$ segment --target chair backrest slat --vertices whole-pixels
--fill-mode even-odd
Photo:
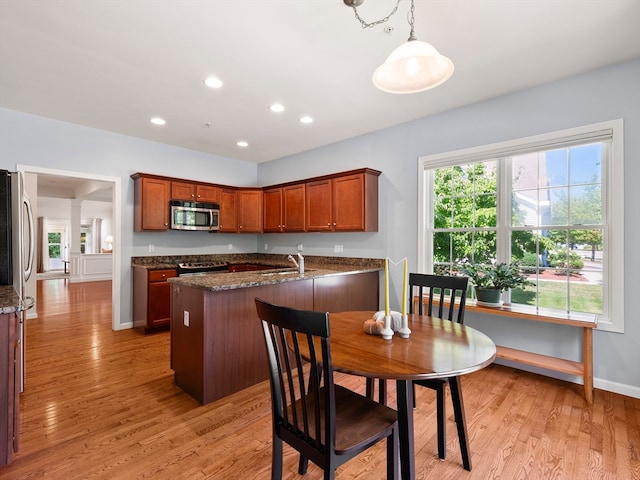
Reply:
[[[417,289],[418,314],[422,315],[435,316],[460,323],[464,323],[464,315],[468,282],[468,277],[464,276],[449,276],[414,273],[409,273],[409,312],[414,314],[414,297]],[[437,301],[437,316],[433,312],[433,306]],[[428,299],[426,312],[424,311],[423,306],[426,299]],[[428,298],[424,296],[428,291]],[[439,294],[434,293],[437,289]],[[457,311],[457,315],[453,314]]]

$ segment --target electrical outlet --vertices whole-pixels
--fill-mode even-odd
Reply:
[[[189,327],[190,322],[189,315],[189,311],[183,311],[183,320],[184,326]]]
[[[334,245],[334,253],[342,253],[343,251],[343,245]]]
[[[230,252],[233,248],[233,246],[230,242],[228,245],[228,249]]]
[[[302,252],[303,250],[303,244],[298,244],[297,247],[298,252]]]
[[[264,250],[267,251],[268,249],[268,245],[266,242],[264,245]]]
[[[153,253],[155,250],[155,246],[152,244],[150,244],[149,243],[148,248],[149,253]]]

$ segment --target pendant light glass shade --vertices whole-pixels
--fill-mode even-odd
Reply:
[[[388,57],[385,62],[374,71],[372,80],[375,86],[381,90],[389,93],[404,94],[416,93],[430,89],[440,85],[450,78],[454,70],[453,62],[447,57],[442,55],[429,43],[410,39],[408,42],[395,49]]]

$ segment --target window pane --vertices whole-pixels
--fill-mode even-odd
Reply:
[[[439,232],[434,234],[433,239],[433,251],[434,263],[449,262],[451,259],[451,234],[447,232]]]
[[[453,247],[452,256],[452,262],[458,262],[463,259],[467,259],[472,257],[473,253],[472,247],[473,241],[473,237],[471,232],[459,232],[452,234],[452,243]]]
[[[547,186],[551,187],[558,186],[563,186],[568,184],[568,149],[561,149],[559,150],[547,151],[545,154],[545,159],[540,166],[542,171],[540,175],[541,179],[540,186],[542,187]],[[545,177],[546,181],[542,180]]]
[[[472,238],[473,238],[472,247],[470,254],[467,258],[470,258],[472,263],[490,263],[497,258],[497,235],[495,231],[486,231],[484,232],[474,232]]]
[[[550,225],[567,225],[569,217],[568,208],[569,208],[568,197],[568,188],[553,188],[555,189],[541,190],[541,194],[544,198],[548,198],[550,203],[549,207],[550,211]]]
[[[452,228],[452,202],[451,197],[436,197],[434,201],[434,228]]]
[[[570,221],[570,225],[596,225],[601,223],[602,216],[601,207],[602,203],[601,196],[601,188],[599,184],[576,187],[571,187]]]
[[[602,147],[601,143],[581,146],[570,148],[570,184],[574,185],[590,183],[601,183]]]

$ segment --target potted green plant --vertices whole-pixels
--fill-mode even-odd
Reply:
[[[464,264],[459,266],[459,271],[469,277],[475,288],[477,301],[489,305],[500,306],[500,298],[503,291],[517,287],[523,287],[529,285],[534,285],[525,274],[521,272],[520,266],[516,261],[509,264],[503,262],[484,265],[478,264]]]

